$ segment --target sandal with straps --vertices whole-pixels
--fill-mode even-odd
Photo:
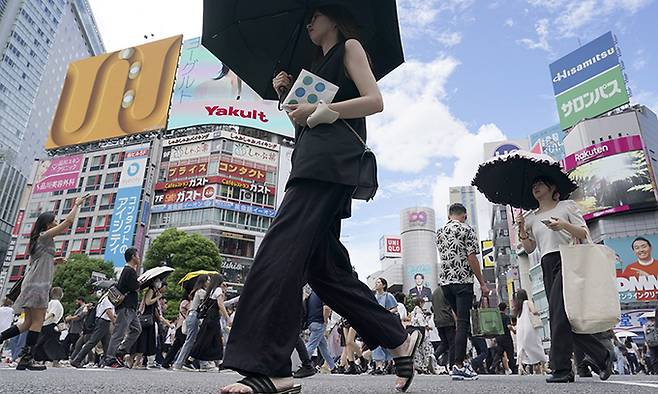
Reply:
[[[416,333],[416,337],[411,354],[408,356],[397,357],[393,359],[396,375],[398,377],[407,379],[404,386],[400,388],[395,388],[401,392],[406,392],[410,387],[414,377],[415,376],[414,359],[416,352],[422,340],[422,336],[418,331],[414,331],[411,335],[412,336]]]
[[[248,376],[241,380],[236,383],[242,384],[252,389],[253,394],[297,394],[301,393],[301,385],[295,385],[292,387],[286,389],[278,390],[269,378],[264,376]]]

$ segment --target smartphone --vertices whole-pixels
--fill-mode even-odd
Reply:
[[[541,220],[541,222],[547,226],[551,225],[553,222],[551,220],[545,219],[546,220]]]

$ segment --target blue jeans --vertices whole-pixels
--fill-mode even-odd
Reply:
[[[174,364],[174,368],[181,368],[188,357],[191,351],[197,336],[199,329],[199,320],[197,317],[197,311],[190,311],[186,319],[187,336],[185,341]]]
[[[372,359],[375,361],[388,361],[392,360],[392,356],[391,356],[389,351],[388,350],[381,347],[378,347],[372,351]]]
[[[307,351],[310,357],[317,348],[329,367],[332,371],[335,367],[335,363],[329,351],[328,346],[326,340],[324,336],[325,324],[317,322],[314,322],[309,324],[310,333],[310,337],[307,346]]]

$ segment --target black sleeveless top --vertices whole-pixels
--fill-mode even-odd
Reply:
[[[300,179],[311,179],[352,186],[356,186],[360,159],[364,151],[364,147],[344,123],[341,118],[332,124],[320,124],[313,128],[296,126],[295,135],[296,139],[295,148],[292,157],[292,168],[287,187],[294,181]],[[344,65],[345,43],[341,42],[335,45],[310,71],[315,74],[339,87],[334,103],[360,97],[360,93],[352,80],[348,76]],[[345,119],[354,128],[364,141],[366,140],[366,130],[365,118]]]

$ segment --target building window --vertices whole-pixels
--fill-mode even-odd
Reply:
[[[55,256],[57,257],[61,257],[65,255],[68,248],[69,243],[68,239],[64,241],[56,241],[55,244]]]
[[[107,237],[103,237],[99,238],[96,238],[92,239],[89,252],[90,255],[99,254],[104,254],[105,245],[106,243]]]
[[[109,229],[111,220],[111,215],[101,215],[96,217],[96,223],[94,229],[95,232],[103,231],[107,231]]]
[[[13,267],[11,272],[9,276],[9,280],[13,282],[13,281],[17,281],[23,277],[26,267],[26,265],[18,265]]]
[[[91,224],[92,218],[90,217],[82,217],[78,219],[76,228],[75,233],[89,233],[91,229]]]
[[[93,195],[86,199],[81,207],[80,212],[90,212],[95,210],[96,205],[98,196],[97,195]]]
[[[85,189],[85,191],[91,191],[98,190],[100,187],[101,179],[101,175],[100,174],[98,175],[94,175],[87,177],[87,183]]]
[[[79,254],[86,253],[87,241],[87,239],[76,239],[78,240],[73,240],[72,248],[71,250],[71,254]]]
[[[116,193],[108,193],[110,194],[106,194],[102,195],[100,203],[100,210],[106,210],[113,209],[114,205],[114,201],[115,199]]]
[[[117,152],[110,155],[110,159],[109,163],[108,168],[114,168],[121,167],[123,163],[125,153],[123,152]]]
[[[119,185],[120,176],[120,172],[115,172],[117,173],[111,173],[106,175],[104,187],[105,189],[118,187]]]
[[[106,156],[104,155],[100,155],[98,156],[94,156],[91,160],[90,166],[90,170],[98,170],[103,168],[104,166]]]

